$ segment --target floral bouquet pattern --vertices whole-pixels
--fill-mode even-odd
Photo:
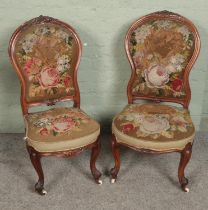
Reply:
[[[27,29],[18,41],[16,51],[16,55],[18,64],[21,69],[26,80],[28,85],[27,97],[27,101],[35,101],[39,99],[45,100],[46,99],[52,99],[63,96],[68,95],[73,95],[74,91],[72,78],[73,74],[72,59],[73,49],[73,38],[71,34],[67,31],[57,26],[50,24],[45,25],[38,25],[32,28]]]
[[[136,29],[132,34],[130,41],[130,51],[136,71],[137,76],[133,84],[132,91],[133,95],[165,96],[172,97],[177,97],[181,98],[185,96],[185,93],[183,85],[183,73],[186,66],[193,53],[194,44],[193,39],[193,35],[188,28],[179,22],[168,20],[154,20],[146,23]]]
[[[159,138],[164,140],[177,139],[184,138],[187,134],[194,133],[194,127],[188,110],[164,105],[154,105],[146,104],[142,105],[134,104],[130,104],[115,118],[114,122],[117,128],[122,132],[127,135],[133,136],[137,138],[147,138],[148,140],[155,139]]]
[[[77,131],[79,132],[82,131],[81,126],[82,125],[90,122],[91,120],[86,114],[78,109],[72,108],[74,109],[66,108],[55,108],[57,109],[52,109],[48,111],[42,112],[26,115],[26,120],[28,120],[31,126],[30,128],[36,132],[38,134],[43,137],[52,136],[57,136],[68,135],[72,132]]]

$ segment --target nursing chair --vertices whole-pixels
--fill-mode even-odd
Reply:
[[[189,74],[196,60],[200,50],[200,39],[197,30],[191,21],[180,15],[166,11],[160,11],[144,16],[135,21],[130,27],[125,38],[125,48],[132,72],[127,88],[128,104],[121,112],[114,117],[112,124],[112,150],[115,161],[115,166],[110,170],[112,184],[116,181],[120,166],[120,159],[119,146],[122,145],[141,152],[156,154],[160,154],[174,152],[179,152],[181,156],[178,171],[178,177],[182,190],[187,192],[190,190],[187,188],[188,180],[184,174],[184,170],[191,157],[193,141],[195,134],[195,129],[188,109],[191,97],[191,92],[189,84]],[[142,102],[138,103],[139,98]]]
[[[99,185],[103,182],[100,179],[101,174],[96,168],[95,163],[100,151],[100,143],[99,139],[100,129],[100,125],[88,116],[85,112],[80,109],[80,94],[77,79],[77,72],[81,54],[81,42],[75,30],[69,25],[63,22],[53,18],[45,16],[40,16],[21,25],[12,35],[9,46],[9,53],[11,61],[21,83],[21,104],[25,125],[25,137],[27,149],[32,163],[38,175],[38,181],[35,185],[35,190],[42,195],[46,194],[44,187],[44,176],[41,164],[41,157],[49,156],[68,157],[77,155],[86,149],[91,149],[90,169],[95,180]],[[29,109],[34,106],[47,105],[52,106],[59,102],[65,101],[73,101],[73,107],[61,106],[50,107],[45,111],[31,112]]]

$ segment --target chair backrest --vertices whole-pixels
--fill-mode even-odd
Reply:
[[[17,73],[21,83],[21,102],[23,113],[27,113],[30,106],[45,104],[51,105],[58,101],[73,100],[75,106],[80,107],[80,94],[77,82],[77,71],[81,55],[81,42],[75,30],[69,25],[63,22],[53,18],[45,16],[39,16],[21,25],[12,35],[9,46],[9,53],[13,66]]]
[[[200,40],[198,32],[196,28],[191,21],[180,15],[166,11],[162,11],[160,12],[156,12],[142,17],[134,22],[128,30],[125,41],[125,48],[132,70],[131,77],[129,81],[127,90],[129,103],[133,103],[133,101],[137,99],[152,100],[160,102],[161,101],[173,102],[181,104],[187,109],[191,98],[191,93],[189,83],[189,73],[198,56],[200,49]]]

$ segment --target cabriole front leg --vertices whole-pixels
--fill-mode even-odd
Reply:
[[[118,172],[119,172],[120,166],[120,157],[119,146],[117,142],[114,133],[112,136],[111,148],[112,146],[112,153],[114,157],[115,161],[115,165],[110,171],[111,179],[111,183],[114,183],[116,181]]]
[[[178,175],[179,181],[181,185],[182,190],[186,192],[189,192],[189,188],[187,187],[188,183],[188,179],[185,177],[184,172],[185,168],[189,161],[191,157],[192,151],[192,144],[190,143],[189,142],[181,152],[181,157],[179,166],[178,171]]]
[[[100,171],[97,170],[96,165],[96,161],[100,153],[101,148],[101,144],[99,139],[98,139],[94,146],[92,148],[90,163],[90,166],[91,172],[97,184],[101,185],[102,184],[102,180],[100,180],[101,175]]]
[[[31,147],[27,145],[27,149],[30,156],[30,157],[32,164],[38,175],[38,179],[39,177],[37,184],[36,182],[35,187],[36,193],[37,191],[40,195],[44,195],[48,192],[44,189],[44,176],[42,168],[40,158],[41,160],[41,156]]]

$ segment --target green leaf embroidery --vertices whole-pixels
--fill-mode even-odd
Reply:
[[[53,130],[53,135],[55,136],[59,135],[57,134],[59,133]]]
[[[66,41],[68,45],[72,46],[72,43],[73,37],[68,37],[68,39]]]

